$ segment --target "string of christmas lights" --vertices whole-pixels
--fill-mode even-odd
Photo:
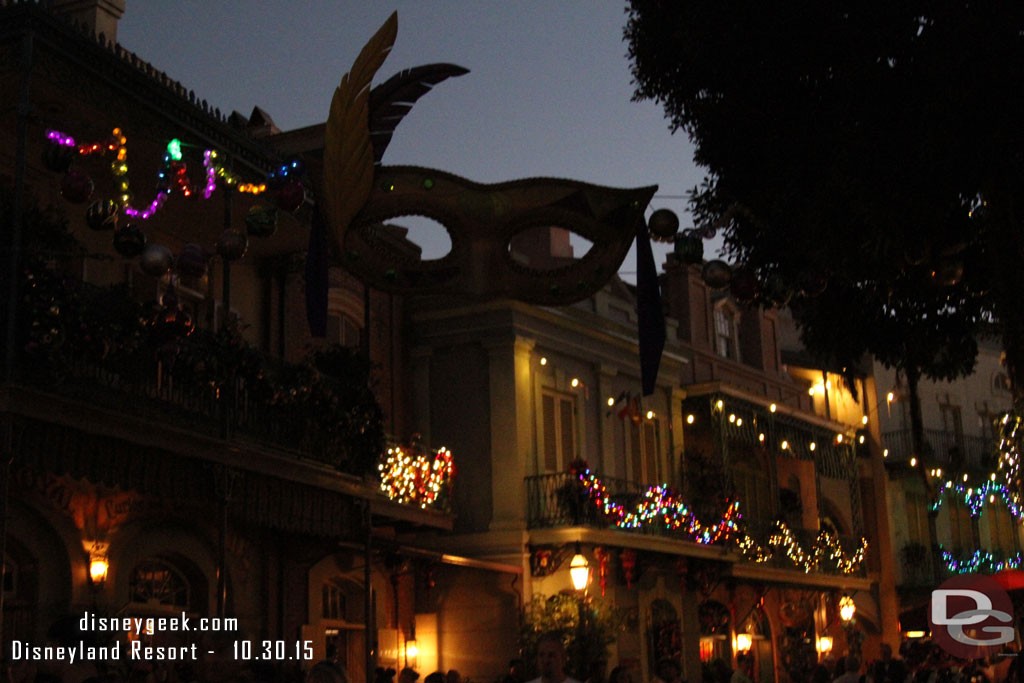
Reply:
[[[784,522],[780,520],[776,522],[768,541],[768,548],[763,547],[747,534],[739,534],[735,540],[742,555],[758,563],[770,561],[775,555],[776,549],[781,547],[787,558],[795,565],[803,569],[806,574],[820,567],[830,566],[844,574],[851,574],[857,572],[864,560],[868,544],[867,539],[861,537],[859,547],[848,557],[837,536],[826,530],[821,530],[810,549],[804,549]]]
[[[931,509],[934,513],[940,510],[946,497],[955,494],[962,496],[962,502],[968,506],[971,517],[979,516],[985,503],[994,503],[997,497],[1001,499],[1015,519],[1020,520],[1024,514],[1019,504],[1019,497],[1004,485],[990,479],[977,487],[967,487],[959,483],[955,484],[950,480],[940,489],[937,498],[931,503]]]
[[[976,550],[969,558],[960,559],[940,547],[942,559],[948,571],[959,574],[983,571],[987,573],[996,573],[1005,569],[1018,569],[1024,562],[1024,555],[1019,552],[1015,555],[1000,559],[989,551]]]
[[[437,502],[442,491],[450,487],[454,471],[453,456],[447,448],[441,447],[433,455],[410,447],[395,446],[388,449],[385,459],[378,466],[381,479],[381,490],[391,499],[401,503],[417,504],[424,509],[433,505]]]
[[[182,160],[181,141],[175,138],[169,142],[158,175],[156,196],[146,208],[140,209],[133,206],[131,202],[132,196],[129,188],[127,156],[127,139],[121,128],[114,128],[109,139],[97,142],[78,144],[73,137],[57,130],[46,130],[46,137],[52,144],[75,149],[80,156],[114,153],[115,159],[111,165],[111,171],[118,183],[119,192],[118,203],[128,217],[144,220],[148,219],[161,208],[175,188],[185,197],[191,196],[193,191],[188,175],[186,163]],[[208,149],[203,151],[204,183],[202,197],[209,200],[216,188],[216,182],[219,177],[226,185],[235,186],[241,192],[257,195],[267,191],[267,183],[240,183],[238,178],[217,161],[217,151]],[[290,174],[301,172],[301,164],[296,161],[285,165],[270,174],[270,178],[279,181],[286,179]]]
[[[583,487],[592,503],[619,528],[634,529],[659,523],[669,530],[681,531],[699,544],[710,545],[727,539],[736,528],[736,523],[741,517],[738,500],[730,502],[720,520],[712,524],[702,523],[672,489],[664,485],[651,486],[644,492],[642,500],[632,509],[628,509],[622,504],[611,500],[605,485],[586,466],[574,467],[570,471]]]
[[[1017,494],[1024,492],[1024,483],[1022,479],[1020,449],[1021,435],[1020,431],[1022,419],[1021,414],[1021,407],[1018,403],[1012,411],[1003,416],[1000,425],[1000,439],[998,447],[998,468],[1002,473],[1005,482],[1008,488]]]

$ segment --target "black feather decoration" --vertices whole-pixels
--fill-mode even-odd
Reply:
[[[397,126],[418,99],[431,90],[434,86],[450,77],[462,76],[470,71],[466,68],[453,64],[440,63],[420,66],[404,70],[371,90],[369,98],[369,130],[375,165],[380,165],[384,152],[388,145]]]

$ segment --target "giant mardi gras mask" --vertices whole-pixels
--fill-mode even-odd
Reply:
[[[335,260],[369,284],[387,291],[460,294],[480,299],[506,297],[547,305],[570,303],[594,294],[616,271],[643,222],[644,211],[657,186],[630,190],[607,188],[570,180],[535,178],[490,185],[475,183],[445,172],[423,168],[381,166],[379,162],[397,124],[418,98],[444,79],[466,73],[464,68],[446,64],[429,65],[404,71],[370,91],[370,81],[390,51],[397,32],[397,16],[393,14],[363,49],[335,92],[326,128],[323,164],[317,184],[317,193]],[[553,270],[535,270],[514,261],[510,253],[510,241],[517,235],[537,227],[563,227],[594,242],[585,257]],[[424,261],[402,250],[385,224],[389,219],[418,214],[439,221],[449,232],[452,250],[442,259]]]

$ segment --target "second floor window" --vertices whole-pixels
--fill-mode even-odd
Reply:
[[[660,426],[657,419],[645,419],[638,422],[629,421],[628,425],[629,433],[629,447],[631,471],[630,476],[633,480],[643,483],[656,483],[659,479],[660,447]]]
[[[541,449],[544,470],[550,472],[558,472],[566,470],[570,462],[577,457],[576,438],[575,399],[573,395],[559,393],[548,389],[543,389],[541,399]]]
[[[770,478],[768,468],[752,455],[736,462],[733,467],[733,481],[735,489],[735,494],[740,503],[740,509],[744,517],[754,522],[767,522],[773,517],[772,508]]]
[[[967,505],[951,500],[947,504],[948,513],[950,517],[951,542],[952,548],[966,554],[972,552],[976,549],[974,529],[974,522],[970,515]]]
[[[1002,502],[997,499],[993,504],[985,506],[985,512],[988,516],[988,521],[990,544],[990,550],[1003,557],[1014,555],[1018,550],[1018,543],[1016,526],[1010,513]]]
[[[728,306],[723,304],[714,308],[714,342],[717,355],[734,360],[737,359],[735,314]]]

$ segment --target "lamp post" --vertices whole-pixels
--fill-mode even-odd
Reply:
[[[859,658],[861,654],[861,646],[863,638],[862,634],[858,631],[855,625],[854,618],[856,611],[856,607],[853,599],[849,594],[844,594],[839,601],[839,611],[845,633],[850,654]]]
[[[570,562],[570,577],[574,588],[578,593],[578,617],[576,641],[576,646],[578,659],[576,675],[582,680],[587,676],[584,670],[586,663],[586,656],[583,645],[585,630],[584,626],[586,589],[590,578],[590,571],[588,559],[582,554],[581,545],[577,542],[575,548],[575,553]]]

